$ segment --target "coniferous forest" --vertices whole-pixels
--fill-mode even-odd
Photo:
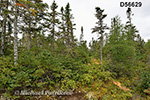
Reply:
[[[1,0],[0,3],[0,75],[0,92],[2,100],[10,99],[13,100],[150,100],[150,39],[147,43],[142,38],[139,31],[132,21],[132,8],[126,8],[126,23],[123,24],[119,15],[111,18],[111,25],[109,28],[104,20],[108,16],[105,12],[105,8],[95,7],[95,18],[97,18],[95,26],[91,27],[91,34],[98,34],[98,39],[93,39],[88,43],[84,38],[84,26],[81,27],[81,34],[79,40],[75,37],[77,33],[74,32],[76,25],[70,4],[68,3],[58,11],[58,7],[57,2],[53,1],[51,5],[45,3],[41,0]],[[48,92],[40,92],[42,91],[50,91]],[[49,94],[53,91],[53,95]],[[110,31],[107,34],[106,31]]]

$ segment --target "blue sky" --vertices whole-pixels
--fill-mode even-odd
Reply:
[[[94,14],[95,14],[95,7],[97,7],[97,6],[103,9],[105,9],[104,13],[108,15],[104,21],[109,27],[111,22],[111,18],[112,18],[118,15],[121,17],[122,23],[125,24],[127,20],[126,16],[126,12],[127,8],[125,7],[120,7],[120,2],[126,2],[124,1],[131,2],[142,2],[142,7],[133,7],[132,10],[133,14],[134,12],[134,16],[132,16],[132,23],[136,26],[139,31],[139,33],[144,40],[147,41],[149,38],[150,40],[150,30],[149,32],[150,26],[150,0],[55,0],[58,6],[59,6],[57,10],[60,11],[60,9],[63,5],[64,8],[69,1],[71,7],[73,16],[75,17],[74,22],[76,25],[75,27],[76,29],[74,33],[77,39],[78,37],[78,40],[81,33],[81,26],[85,27],[84,28],[84,39],[90,42],[93,36],[95,40],[96,38],[97,40],[97,34],[91,34],[92,29],[95,25],[95,23],[97,20]],[[49,4],[50,5],[52,4],[53,0],[42,0],[45,2]]]

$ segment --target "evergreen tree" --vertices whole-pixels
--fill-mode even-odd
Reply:
[[[60,10],[61,13],[60,14],[61,20],[59,28],[60,37],[60,41],[63,43],[65,43],[66,36],[66,32],[65,21],[64,8],[62,6]]]
[[[55,45],[54,42],[55,44],[55,39],[57,35],[56,29],[55,31],[56,25],[58,28],[59,21],[57,17],[58,17],[58,12],[56,10],[58,7],[56,3],[55,4],[55,0],[54,0],[51,6],[52,7],[50,7],[52,12],[49,14],[52,16],[51,21],[51,30],[50,31],[52,35],[51,34],[52,44],[52,48],[55,49]]]
[[[70,4],[68,3],[65,8],[64,12],[66,13],[64,13],[65,19],[65,26],[66,28],[65,39],[67,47],[68,49],[71,45],[73,48],[75,41],[73,31],[75,28],[74,29],[75,23],[74,25],[72,19],[74,19],[73,15],[71,13]]]
[[[131,73],[134,73],[132,65],[133,66],[134,66],[135,50],[134,46],[131,45],[132,40],[128,40],[126,39],[128,36],[125,32],[123,24],[121,24],[121,21],[119,17],[118,16],[114,18],[113,17],[112,22],[111,29],[109,37],[109,43],[107,44],[107,48],[104,50],[109,49],[109,51],[107,52],[109,56],[108,56],[111,60],[111,66],[110,70],[113,72],[117,73],[117,76],[115,77],[119,77],[125,75],[130,76],[134,75]]]
[[[42,18],[44,19],[43,17],[45,14],[44,15],[45,11],[43,10],[48,8],[48,5],[43,3],[42,1],[38,1],[34,0],[36,1],[32,0],[34,1],[25,1],[24,3],[24,7],[25,5],[26,9],[21,9],[22,12],[24,12],[22,18],[22,23],[24,23],[23,25],[19,25],[21,26],[20,29],[22,31],[23,35],[23,39],[21,41],[24,47],[27,47],[28,51],[29,50],[31,49],[32,41],[33,41],[32,39],[33,37],[37,38],[37,41],[39,37],[36,37],[38,33],[39,35],[41,30],[42,32],[42,27],[41,22]],[[24,31],[27,30],[29,31]],[[39,44],[38,42],[37,44]]]
[[[143,59],[145,52],[145,51],[144,47],[145,43],[141,36],[140,35],[139,33],[138,35],[137,33],[135,42],[136,46],[135,44],[136,52],[136,60],[139,60]]]
[[[133,15],[131,8],[128,8],[126,12],[128,21],[127,20],[125,28],[127,31],[126,30],[127,38],[128,40],[132,40],[134,43],[136,35],[136,34],[138,31],[134,25],[132,24],[131,20],[132,20],[131,16]]]
[[[84,41],[83,38],[84,37],[83,30],[83,25],[81,28],[80,41],[80,45],[82,45]]]
[[[102,50],[104,42],[104,35],[105,29],[108,29],[107,24],[106,26],[103,22],[104,18],[106,18],[107,15],[102,13],[105,11],[98,7],[94,8],[96,9],[96,15],[95,15],[98,20],[99,21],[95,23],[99,25],[94,27],[96,28],[91,29],[93,30],[92,33],[96,32],[101,36],[97,39],[100,39],[100,56],[101,62],[102,64],[102,59],[103,55],[102,54]]]
[[[144,52],[144,40],[142,39],[141,38],[139,34],[135,34],[139,32],[136,28],[137,27],[133,25],[131,16],[133,15],[131,8],[128,8],[126,12],[128,21],[126,22],[125,31],[127,35],[127,40],[129,40],[131,45],[135,47],[136,52],[134,53],[136,53],[136,57],[137,59],[136,60],[142,59]]]

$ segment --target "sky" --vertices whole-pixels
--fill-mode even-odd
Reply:
[[[55,0],[56,4],[57,2],[58,7],[57,11],[60,11],[60,9],[63,5],[64,8],[69,1],[70,5],[70,6],[72,10],[71,12],[73,15],[75,19],[73,20],[76,25],[75,28],[77,29],[74,31],[74,35],[79,39],[81,32],[81,26],[83,26],[84,30],[84,40],[88,40],[86,41],[89,42],[92,40],[92,36],[95,39],[99,38],[98,37],[96,33],[91,34],[92,30],[92,27],[93,29],[96,25],[97,20],[95,16],[96,10],[95,12],[95,7],[99,7],[102,9],[104,9],[104,14],[107,14],[107,16],[104,20],[104,24],[105,22],[109,27],[111,23],[111,18],[112,18],[118,15],[121,19],[122,23],[125,24],[127,20],[126,12],[127,8],[128,7],[120,7],[120,2],[141,2],[143,6],[139,7],[132,7],[131,9],[134,15],[132,17],[132,22],[136,27],[139,31],[139,33],[143,39],[147,42],[148,39],[150,39],[150,30],[149,32],[150,26],[150,0]],[[43,0],[43,2],[45,2],[49,5],[51,5],[53,1],[54,0]]]

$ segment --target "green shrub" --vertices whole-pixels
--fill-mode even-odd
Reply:
[[[150,88],[150,68],[146,70],[141,68],[140,71],[139,77],[140,76],[139,84],[140,82],[139,87],[140,91],[142,92],[146,89]]]

